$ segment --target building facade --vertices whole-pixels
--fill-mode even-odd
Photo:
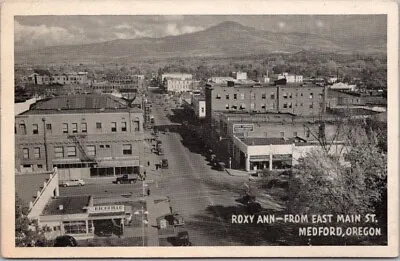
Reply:
[[[198,120],[199,119],[204,119],[206,116],[206,104],[205,99],[204,97],[194,96],[193,95],[192,104],[193,110]]]
[[[139,164],[140,146],[143,139],[143,110],[132,108],[124,101],[109,95],[102,95],[82,95],[59,97],[38,102],[28,111],[16,116],[15,121],[15,151],[16,168],[21,172],[29,172],[57,167],[59,171],[60,180],[66,180],[74,178],[86,178],[112,176],[122,174],[139,173]]]
[[[260,85],[256,86],[252,85],[235,85],[231,86],[207,84],[205,93],[206,99],[206,112],[208,119],[211,119],[213,112],[223,111],[227,112],[231,111],[254,112],[272,112],[291,113],[297,115],[308,116],[312,115],[317,116],[325,111],[325,107],[326,91],[325,87],[310,85]]]

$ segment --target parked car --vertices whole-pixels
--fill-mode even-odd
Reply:
[[[180,231],[182,232],[178,232],[178,233],[173,239],[172,245],[173,244],[175,246],[191,246],[192,244],[189,239],[189,236],[188,231]]]
[[[129,174],[124,174],[123,176],[119,177],[117,177],[114,183],[119,184],[129,184],[127,183],[131,184],[135,183],[138,179],[138,176],[137,175],[131,176],[127,175]]]
[[[220,171],[224,171],[225,169],[225,163],[223,162],[217,162],[216,167],[217,170]]]
[[[161,166],[163,169],[167,169],[169,165],[168,164],[168,159],[162,159]]]
[[[54,247],[77,247],[78,245],[75,238],[69,235],[64,235],[62,236],[58,236],[55,240]]]
[[[85,182],[81,179],[72,179],[70,180],[66,180],[61,183],[61,186],[65,187],[76,186],[84,186],[85,184]]]

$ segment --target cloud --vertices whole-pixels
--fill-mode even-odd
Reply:
[[[65,28],[54,26],[48,26],[43,24],[34,26],[26,25],[22,25],[16,20],[14,25],[15,33],[15,42],[17,46],[34,47],[40,47],[52,45],[57,45],[73,43],[78,43],[87,42],[87,40],[82,32],[79,28],[76,28],[75,32],[71,32]]]
[[[172,35],[172,36],[184,34],[191,33],[203,30],[205,29],[201,26],[187,26],[189,25],[178,26],[177,24],[173,23],[168,23],[165,29],[165,35],[170,36],[168,35]]]

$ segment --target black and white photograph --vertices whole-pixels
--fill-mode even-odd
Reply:
[[[1,250],[11,256],[32,252],[39,256],[48,251],[56,256],[66,247],[72,247],[68,254],[93,253],[106,249],[119,258],[118,249],[130,250],[120,257],[164,256],[160,254],[144,254],[149,249],[172,252],[168,256],[202,256],[237,257],[268,256],[269,248],[280,247],[274,256],[288,256],[293,246],[311,252],[317,247],[339,247],[330,256],[342,256],[345,250],[360,246],[357,256],[370,247],[380,247],[389,251],[367,255],[398,256],[398,232],[398,206],[391,205],[398,197],[397,141],[398,119],[398,54],[397,31],[392,36],[393,14],[383,5],[385,12],[370,13],[366,12],[336,13],[286,13],[275,4],[275,14],[262,5],[266,12],[224,12],[192,11],[163,14],[155,10],[108,13],[105,4],[102,13],[75,10],[63,12],[13,12],[5,21],[12,35],[7,52],[8,66],[1,71],[10,79],[2,82],[2,113],[8,113],[2,124],[2,154],[8,158],[3,161],[2,178],[7,180],[7,193],[2,189],[3,207],[6,198],[12,224],[2,215],[2,228],[8,227],[7,244],[14,251]],[[212,247],[244,247],[242,252],[229,252],[231,248],[217,248],[218,254],[212,254]],[[256,254],[246,247],[261,247]],[[171,8],[161,1],[160,7]]]

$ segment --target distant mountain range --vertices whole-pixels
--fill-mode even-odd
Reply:
[[[69,45],[48,47],[41,49],[26,51],[15,51],[15,63],[49,63],[66,62],[70,63],[85,62],[103,62],[122,59],[140,60],[147,59],[158,59],[180,57],[210,57],[214,56],[221,57],[230,57],[278,52],[292,53],[302,51],[336,52],[341,53],[350,53],[354,52],[365,53],[386,52],[386,39],[367,37],[360,39],[335,39],[335,35],[331,37],[300,33],[279,33],[260,30],[233,22],[224,22],[205,30],[176,36],[157,38],[122,39],[82,45]]]

